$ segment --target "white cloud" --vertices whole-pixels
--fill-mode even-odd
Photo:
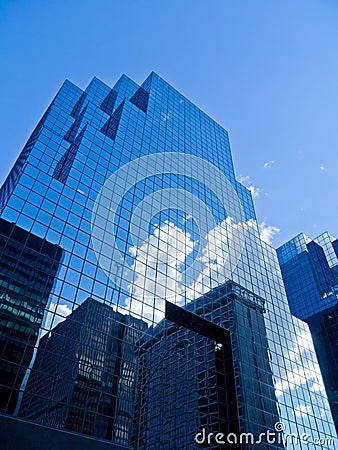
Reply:
[[[260,232],[260,236],[261,240],[262,240],[268,244],[271,245],[275,236],[279,234],[281,230],[277,227],[276,226],[268,225],[264,220],[259,226]]]
[[[260,195],[262,191],[261,189],[253,185],[251,180],[249,176],[244,176],[240,175],[238,178],[238,181],[246,187],[251,193],[253,198],[259,198]]]
[[[312,413],[312,409],[310,405],[299,404],[294,408],[294,412],[297,417],[303,417],[307,416],[307,415]]]
[[[293,340],[287,349],[283,348],[283,352],[282,356],[285,367],[281,368],[280,373],[280,377],[275,385],[277,397],[281,397],[285,391],[295,389],[305,384],[312,383],[311,391],[325,394],[325,390],[318,363],[314,361],[315,352],[314,349],[311,334],[306,324],[295,318],[294,321],[303,327],[303,329],[298,336],[290,336]]]
[[[45,321],[44,328],[41,333],[41,337],[45,334],[51,329],[64,320],[72,311],[66,304],[59,304],[51,302],[48,309],[46,313],[46,319]]]
[[[249,176],[245,176],[241,175],[238,177],[238,181],[242,184],[245,185],[245,186],[251,182]]]
[[[202,295],[220,283],[225,281],[227,274],[231,272],[237,263],[242,251],[241,243],[245,243],[243,235],[247,226],[253,226],[253,220],[246,223],[235,223],[231,218],[227,218],[208,232],[200,241],[200,251],[193,263],[186,271],[182,272],[182,267],[193,251],[197,242],[192,241],[190,235],[169,221],[156,228],[153,234],[139,246],[130,247],[130,252],[135,258],[131,268],[135,275],[129,286],[130,295],[126,301],[125,306],[132,314],[140,315],[150,322],[157,322],[163,318],[165,300],[169,300],[179,304],[185,299],[192,300]]]
[[[325,394],[325,390],[324,385],[317,382],[313,382],[313,383],[310,389],[311,392],[319,392],[323,393],[324,392]]]
[[[240,247],[240,243],[246,228],[256,226],[255,221],[251,220],[245,223],[234,223],[231,218],[227,218],[208,233],[206,237],[206,244],[202,250],[201,256],[196,260],[199,273],[198,277],[188,288],[185,296],[191,300],[205,293],[216,286],[225,281],[224,278],[225,274],[231,273],[238,261],[238,255],[244,250]]]
[[[320,165],[320,168],[319,166],[320,171],[325,171],[325,169],[326,169],[324,165]]]
[[[272,166],[275,162],[275,160],[272,160],[265,162],[263,166],[265,169],[266,169]]]
[[[195,243],[191,240],[190,235],[182,230],[172,223],[167,221],[160,227],[155,228],[154,233],[139,247],[135,246],[130,248],[130,252],[135,258],[132,268],[134,272],[134,278],[129,287],[130,296],[126,302],[126,307],[133,313],[143,316],[144,319],[157,322],[163,318],[165,299],[178,302],[180,301],[182,293],[182,273],[179,271],[181,266],[194,249]]]
[[[255,198],[259,198],[259,197],[261,193],[261,189],[256,187],[252,185],[247,187],[251,193],[254,199]]]

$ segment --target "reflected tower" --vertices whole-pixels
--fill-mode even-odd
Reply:
[[[35,420],[39,423],[111,440],[118,444],[127,444],[131,441],[133,430],[133,420],[137,371],[138,365],[137,354],[134,350],[135,343],[147,328],[146,322],[118,313],[109,306],[89,298],[73,311],[66,319],[42,337],[33,368],[26,387],[20,410],[20,416]]]
[[[3,219],[0,219],[0,344],[1,351],[0,368],[0,411],[14,413],[18,399],[20,388],[33,355],[50,293],[58,270],[62,255],[61,248]]]

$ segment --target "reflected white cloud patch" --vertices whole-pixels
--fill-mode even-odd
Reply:
[[[304,417],[312,413],[312,409],[310,405],[299,404],[294,408],[294,412],[297,417]]]
[[[72,313],[72,310],[65,304],[59,304],[51,302],[48,309],[46,313],[46,317],[44,325],[44,329],[42,329],[41,336],[41,337],[61,322],[64,321],[67,316]]]
[[[197,280],[187,287],[186,298],[192,300],[205,293],[211,289],[226,281],[223,274],[229,273],[229,268],[237,264],[238,260],[238,252],[242,253],[242,248],[238,248],[236,243],[240,241],[239,237],[244,235],[247,228],[255,225],[254,221],[250,220],[245,223],[234,223],[233,218],[227,218],[208,233],[206,237],[206,244],[202,251],[202,256],[196,259],[199,264],[199,274]]]
[[[126,300],[126,306],[131,312],[143,316],[144,319],[157,322],[163,318],[164,310],[164,301],[169,300],[179,302],[182,297],[182,273],[179,268],[184,264],[187,257],[191,254],[197,242],[192,241],[190,234],[185,232],[171,222],[167,221],[161,226],[156,228],[153,234],[139,247],[135,246],[131,247],[130,252],[135,258],[134,262],[131,268],[135,274],[133,280],[129,286],[130,297]]]
[[[190,234],[168,221],[155,229],[153,234],[140,246],[134,246],[128,249],[135,259],[131,268],[134,274],[133,280],[129,285],[129,295],[124,306],[133,314],[141,315],[146,321],[158,323],[164,316],[165,299],[181,305],[186,300],[190,301],[197,298],[225,281],[238,261],[238,256],[242,251],[242,240],[248,226],[257,226],[252,219],[246,223],[234,223],[233,219],[227,218],[207,233],[203,240],[204,245],[190,270],[182,271],[187,258],[192,254],[197,243],[192,240]]]
[[[325,393],[325,390],[318,363],[313,357],[315,353],[311,335],[309,331],[304,330],[299,336],[294,336],[294,341],[290,348],[283,352],[285,367],[280,369],[280,377],[276,384],[276,393],[277,397],[281,397],[285,391],[295,389],[298,387],[312,382],[313,391]]]

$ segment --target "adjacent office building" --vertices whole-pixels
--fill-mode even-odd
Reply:
[[[140,408],[140,421],[142,426],[138,438],[138,448],[156,449],[160,448],[181,448],[186,441],[194,442],[196,433],[196,423],[201,431],[196,441],[203,448],[220,448],[215,438],[218,432],[226,436],[232,434],[238,436],[248,430],[256,437],[268,431],[275,432],[275,425],[279,420],[278,409],[271,368],[269,362],[268,345],[264,320],[264,300],[233,282],[227,282],[183,307],[166,302],[165,319],[156,327],[154,336],[140,343],[142,367],[147,369],[141,374],[140,383],[143,387]],[[283,442],[270,443],[270,449],[284,448]],[[206,441],[206,434],[213,434],[210,444]],[[163,407],[163,402],[171,407]]]
[[[251,193],[236,179],[227,131],[156,74],[152,72],[140,86],[124,74],[112,88],[95,77],[84,91],[69,81],[64,83],[33,132],[0,191],[0,217],[61,248],[63,257],[50,292],[36,360],[31,362],[28,385],[22,385],[21,419],[46,425],[53,440],[52,429],[73,429],[72,439],[83,439],[84,433],[96,436],[98,448],[114,447],[115,424],[122,427],[121,416],[125,416],[122,435],[130,448],[156,448],[155,442],[163,442],[163,448],[182,449],[217,448],[216,442],[200,444],[193,438],[197,433],[235,430],[254,433],[272,428],[277,417],[288,433],[309,434],[313,445],[316,438],[335,439],[335,430],[307,324],[291,315],[275,250],[260,240]],[[100,349],[100,332],[89,333],[86,327],[101,308],[103,316],[114,309],[114,324],[111,328],[112,348],[118,349],[118,334],[136,322],[143,331],[135,346],[135,359],[141,358],[132,384],[138,383],[137,406],[132,413],[130,398],[132,387],[126,380],[125,404],[107,370],[105,383],[115,389],[111,406],[100,399],[97,378],[105,364],[98,349],[97,357],[102,367],[90,369],[93,358],[89,350],[74,351],[77,332],[90,343],[89,348]],[[63,353],[67,355],[65,384],[57,375],[63,371],[55,366]],[[133,359],[130,351],[121,351],[121,365]],[[115,367],[115,349],[105,362]],[[7,409],[1,417],[8,422],[13,410]],[[36,380],[43,380],[52,387],[46,391]],[[97,313],[87,316],[90,302]],[[290,442],[288,448],[300,449],[300,444]],[[10,444],[19,449],[16,434]],[[321,447],[329,449],[332,445],[326,440]],[[266,448],[280,448],[278,441]],[[182,342],[192,343],[188,348],[182,348]],[[231,292],[238,287],[244,295]],[[50,352],[57,354],[54,363]],[[70,378],[70,366],[75,371]]]
[[[0,219],[0,352],[0,411],[14,413],[21,385],[32,358],[48,300],[60,262],[62,254],[61,248],[3,219]]]
[[[338,431],[338,240],[326,232],[312,240],[302,233],[281,246],[277,251],[291,312],[296,316],[308,323],[312,336],[326,389],[336,428]]]
[[[88,298],[63,321],[42,337],[34,364],[25,391],[19,415],[46,425],[74,431],[96,437],[112,440],[117,444],[127,444],[131,442],[133,430],[133,418],[135,402],[136,380],[138,363],[135,344],[147,327],[146,323],[132,317],[118,313],[109,306]]]

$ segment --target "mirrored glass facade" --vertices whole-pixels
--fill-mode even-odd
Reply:
[[[19,389],[32,359],[49,296],[57,273],[62,253],[61,248],[0,218],[0,295],[1,301],[0,305],[1,311],[0,322],[1,332],[0,336],[1,346],[0,375],[1,382],[0,391],[0,410],[14,413],[18,398]]]
[[[312,240],[303,234],[297,236],[280,247],[277,251],[287,295],[292,313],[296,316],[306,321],[309,325],[324,381],[336,428],[338,431],[338,240],[326,232]]]
[[[31,422],[108,442],[121,448],[168,449],[228,448],[215,439],[216,433],[231,434],[234,441],[242,433],[257,434],[276,431],[275,442],[266,442],[264,448],[334,448],[335,430],[308,325],[290,313],[276,252],[260,240],[251,193],[236,180],[227,131],[152,71],[141,86],[123,75],[112,88],[95,77],[84,91],[69,81],[64,83],[32,134],[0,191],[0,213],[2,219],[60,249],[62,253],[48,296],[36,341],[26,342],[33,350],[30,364],[20,363],[25,374],[21,383],[2,386],[12,390],[17,406],[2,412]],[[258,445],[249,441],[237,446],[248,450]],[[295,438],[286,442],[281,441],[293,432]],[[307,442],[299,442],[303,434],[308,435]],[[210,443],[202,437],[211,433]]]

